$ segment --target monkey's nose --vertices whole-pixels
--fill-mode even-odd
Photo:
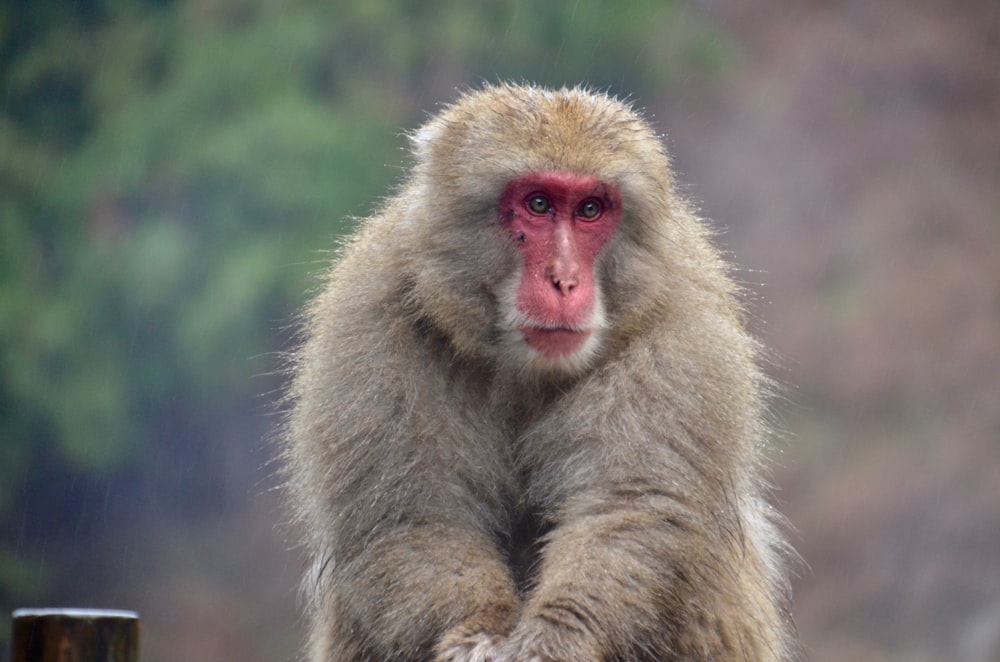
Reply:
[[[551,279],[554,287],[564,296],[570,295],[577,284],[577,280],[575,277],[571,278],[561,278],[555,275],[553,275]]]
[[[546,271],[549,280],[555,289],[564,297],[569,296],[579,283],[580,266],[574,250],[559,250],[552,258]]]
[[[570,295],[579,283],[580,269],[580,260],[578,247],[571,231],[565,225],[559,225],[556,230],[556,239],[548,266],[547,273],[551,283],[564,297]]]

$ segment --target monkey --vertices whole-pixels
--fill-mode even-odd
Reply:
[[[310,624],[306,656],[313,662],[379,660],[459,662],[718,660],[788,660],[798,658],[785,565],[789,551],[769,499],[764,467],[769,386],[758,343],[745,327],[742,294],[707,225],[679,192],[663,139],[634,105],[586,87],[554,89],[498,82],[467,91],[410,135],[413,162],[397,189],[344,243],[302,319],[300,344],[292,352],[283,456],[290,502],[303,534],[309,569],[303,584]]]

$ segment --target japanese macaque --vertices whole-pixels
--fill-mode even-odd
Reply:
[[[604,94],[500,84],[468,93],[412,134],[415,164],[398,191],[349,241],[305,315],[302,347],[294,354],[285,447],[288,486],[313,568],[304,583],[311,620],[309,660],[557,661],[636,660],[784,660],[796,657],[783,564],[784,549],[760,473],[767,380],[758,366],[758,347],[742,326],[740,295],[704,224],[677,194],[663,143],[632,107]]]

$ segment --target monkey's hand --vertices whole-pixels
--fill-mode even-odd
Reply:
[[[504,638],[500,636],[478,632],[470,634],[457,633],[447,634],[436,648],[435,662],[499,662],[503,659],[498,654]]]

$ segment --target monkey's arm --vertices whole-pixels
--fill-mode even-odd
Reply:
[[[693,518],[687,506],[662,493],[641,497],[632,486],[580,503],[552,533],[546,547],[538,582],[504,651],[510,660],[599,660],[608,659],[641,660],[678,659],[757,660],[779,659],[777,633],[770,629],[775,617],[758,564],[751,549],[735,550],[740,540],[717,529],[717,536],[701,527],[719,526]],[[634,642],[642,642],[646,650],[637,649]]]
[[[408,660],[430,660],[432,647],[453,646],[455,651],[473,647],[481,638],[507,633],[516,619],[517,600],[505,566],[489,542],[443,524],[401,528],[367,545],[363,553],[337,567],[329,567],[322,579],[320,615],[325,621],[314,645],[313,660],[403,659]],[[444,632],[449,632],[447,641],[440,641]]]
[[[774,583],[776,534],[752,476],[754,459],[748,449],[756,432],[726,407],[748,407],[735,390],[702,391],[699,398],[685,398],[684,375],[676,363],[668,369],[641,355],[633,379],[618,381],[612,389],[597,378],[554,411],[551,424],[543,422],[526,441],[532,465],[549,468],[535,474],[528,496],[534,503],[551,504],[546,513],[554,525],[548,536],[535,585],[505,651],[511,659],[649,659],[782,660],[786,627]],[[584,413],[569,419],[559,408]],[[714,365],[732,363],[726,356]]]
[[[491,533],[502,528],[495,518],[499,476],[491,432],[486,423],[464,421],[461,411],[476,412],[464,400],[463,387],[431,365],[397,355],[409,347],[407,338],[379,332],[361,342],[339,343],[335,350],[316,344],[317,357],[301,378],[304,384],[290,438],[304,528],[310,532],[309,547],[315,569],[306,590],[313,600],[312,659],[317,661],[383,659],[430,660],[434,646],[473,649],[480,639],[509,632],[520,605],[510,573]],[[381,354],[378,362],[360,354],[373,347]]]
[[[456,457],[447,463],[435,457],[433,440],[387,438],[383,444],[369,436],[357,453],[342,453],[325,469],[330,481],[324,489],[326,502],[315,516],[314,530],[319,532],[314,546],[315,586],[310,592],[315,598],[314,661],[378,659],[430,660],[433,648],[473,649],[482,639],[507,634],[515,622],[520,603],[508,568],[474,502],[460,475],[464,461]]]

